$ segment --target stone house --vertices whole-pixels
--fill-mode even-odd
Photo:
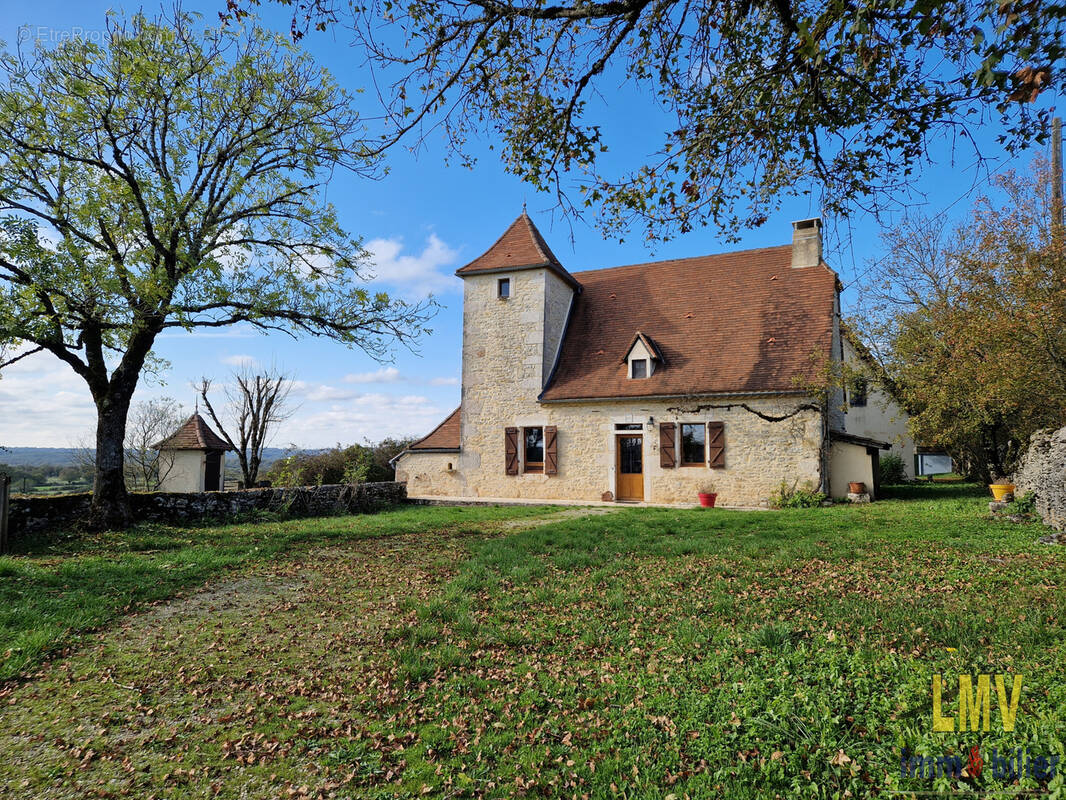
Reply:
[[[763,506],[782,483],[845,495],[849,480],[873,486],[878,453],[893,446],[876,429],[850,427],[845,392],[836,389],[825,404],[817,398],[830,360],[845,358],[839,311],[840,280],[822,259],[821,220],[794,222],[791,245],[571,273],[552,252],[530,218],[524,212],[488,251],[457,271],[464,284],[461,405],[433,431],[394,459],[398,480],[406,481],[411,497],[626,501],[693,505],[700,490],[717,491],[720,505]]]
[[[163,492],[195,493],[209,491],[221,491],[224,485],[225,453],[232,449],[221,437],[216,434],[198,413],[194,413],[175,433],[152,446],[159,451],[158,467],[160,478],[159,490]]]

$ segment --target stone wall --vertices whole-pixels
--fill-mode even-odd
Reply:
[[[225,492],[190,493],[137,493],[131,495],[131,506],[136,520],[174,523],[196,522],[235,518],[257,511],[268,511],[299,517],[308,517],[347,513],[366,513],[406,502],[406,485],[397,481],[354,485],[330,485],[314,487],[283,487]],[[23,535],[78,526],[87,518],[92,495],[86,494],[45,497],[12,497],[9,517],[9,536],[14,540]]]
[[[1020,497],[1029,492],[1035,493],[1037,511],[1047,524],[1058,530],[1066,530],[1066,427],[1056,430],[1044,429],[1033,434],[1026,452],[1022,458],[1013,478],[1016,497]]]

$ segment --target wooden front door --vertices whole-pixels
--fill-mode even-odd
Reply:
[[[644,497],[643,476],[643,460],[642,456],[643,438],[641,434],[626,434],[617,436],[616,443],[616,466],[617,484],[616,499],[627,501],[643,501]]]
[[[206,453],[205,476],[205,480],[204,491],[220,491],[222,487],[221,464],[221,453],[218,451],[209,451]]]

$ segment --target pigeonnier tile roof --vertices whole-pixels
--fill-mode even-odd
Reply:
[[[152,446],[156,449],[177,450],[228,450],[232,449],[227,443],[210,428],[206,422],[198,413],[194,413],[175,433]]]

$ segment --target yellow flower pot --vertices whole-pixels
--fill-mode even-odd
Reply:
[[[1005,483],[1003,484],[991,484],[989,487],[996,501],[1002,501],[1009,495],[1013,495],[1015,488],[1015,484]]]

